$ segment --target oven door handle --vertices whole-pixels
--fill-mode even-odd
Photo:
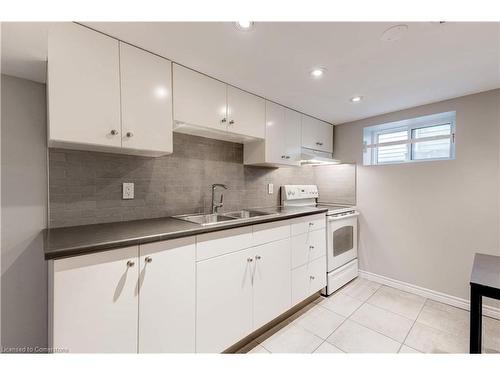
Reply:
[[[333,221],[340,220],[356,216],[360,215],[359,214],[359,212],[355,212],[347,215],[331,216],[328,216],[328,221]]]

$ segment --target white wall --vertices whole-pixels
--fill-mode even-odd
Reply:
[[[335,129],[335,157],[345,161],[357,161],[357,204],[360,210],[360,269],[468,300],[469,288],[468,284],[474,252],[500,255],[499,240],[499,126],[500,90],[494,90],[339,125]],[[362,127],[451,110],[456,110],[456,160],[380,166],[362,166]]]
[[[3,348],[34,346],[47,347],[47,265],[44,259],[42,241],[42,231],[46,226],[47,211],[46,142],[46,118],[45,85],[13,77],[1,75],[1,102],[2,106],[1,119],[1,219],[2,223],[1,232],[1,343]]]

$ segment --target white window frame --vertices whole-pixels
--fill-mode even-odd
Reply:
[[[364,128],[363,164],[369,166],[397,164],[420,162],[433,161],[451,160],[455,159],[456,111],[451,111],[393,122],[381,124]],[[439,139],[450,139],[450,151],[449,155],[445,157],[421,159],[413,159],[413,144],[428,141],[437,140]],[[403,161],[394,161],[378,163],[378,148],[392,145],[406,145],[407,149],[407,158]],[[450,124],[450,135],[446,135],[418,138],[413,138],[413,130],[418,129]],[[407,133],[407,140],[390,142],[378,143],[378,136],[382,134],[392,133],[405,130]]]

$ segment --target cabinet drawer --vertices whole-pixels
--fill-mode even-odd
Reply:
[[[315,215],[311,215],[309,216],[296,218],[291,220],[291,235],[293,236],[308,232],[314,230],[320,229],[326,227],[326,214],[317,214]]]
[[[326,231],[325,228],[316,230],[301,234],[292,238],[292,268],[298,267],[318,258],[326,255]]]
[[[292,305],[295,305],[326,286],[326,257],[322,257],[295,269],[292,272]]]
[[[229,253],[248,248],[252,246],[252,226],[236,228],[198,235],[196,239],[197,244],[196,249],[196,260],[198,261]]]
[[[253,245],[255,246],[266,243],[283,239],[290,237],[290,220],[283,220],[285,221],[280,221],[255,225],[253,227]]]

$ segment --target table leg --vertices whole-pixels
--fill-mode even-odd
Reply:
[[[470,353],[481,353],[482,331],[482,294],[477,286],[471,285],[470,312]]]

